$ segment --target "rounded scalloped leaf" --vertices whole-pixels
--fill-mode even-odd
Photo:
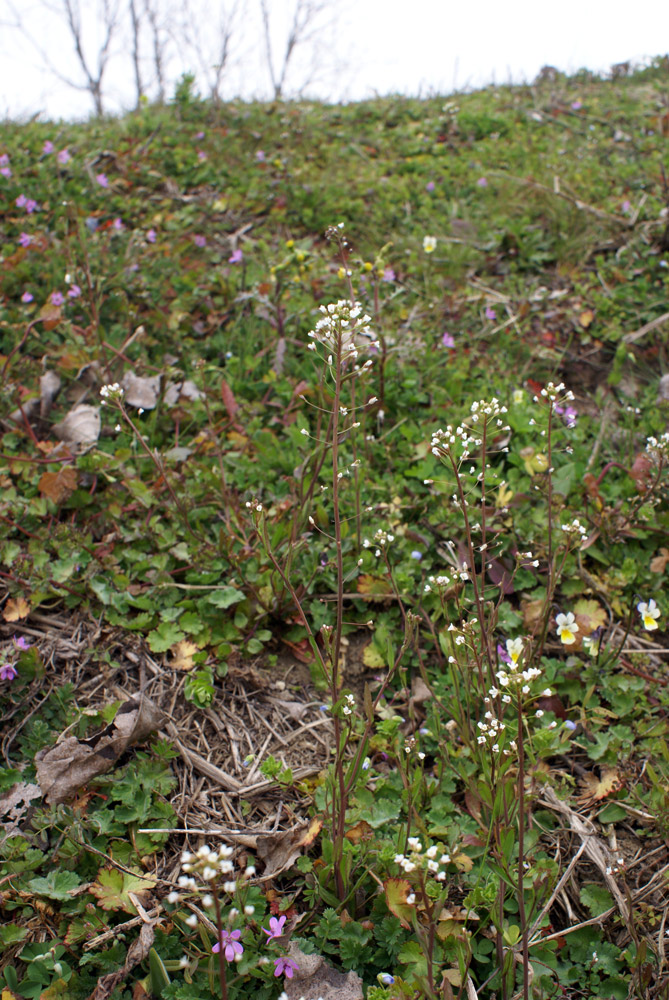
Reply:
[[[137,910],[130,897],[131,893],[142,904],[148,901],[148,890],[156,886],[156,880],[112,869],[100,869],[97,880],[91,886],[90,891],[98,900],[101,907],[106,910],[121,910],[135,915]]]

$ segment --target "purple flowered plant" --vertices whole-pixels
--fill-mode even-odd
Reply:
[[[32,239],[31,235],[22,231],[18,239],[19,244],[23,247],[27,247],[31,245]]]
[[[146,234],[146,240],[151,243],[156,243],[156,233],[154,229],[150,229]]]
[[[392,267],[386,267],[383,272],[382,281],[390,283],[396,281],[396,275]]]
[[[444,347],[449,348],[455,348],[455,342],[453,336],[449,332],[445,332],[442,336],[442,343]]]
[[[286,978],[291,979],[299,967],[293,960],[282,956],[274,959],[275,969],[274,974],[275,978],[285,973]]]
[[[497,648],[497,653],[499,660],[507,664],[512,664],[512,660],[510,656],[505,647],[498,643]]]
[[[14,636],[12,641],[13,641],[15,647],[23,651],[30,649],[32,644],[28,643],[28,642],[24,636]]]
[[[54,306],[60,306],[64,303],[64,298],[63,294],[59,291],[55,291],[51,293],[49,299],[50,303]]]
[[[237,929],[232,931],[220,931],[220,941],[215,944],[212,949],[212,953],[218,953],[222,947],[225,959],[229,962],[234,961],[236,955],[242,955],[244,950],[243,946],[239,940],[241,936],[241,930]]]
[[[18,674],[16,667],[10,663],[4,663],[0,668],[0,679],[4,681],[11,681],[15,679]]]
[[[26,206],[27,200],[26,196],[22,192],[15,200],[15,206],[21,208]]]
[[[58,152],[56,157],[57,161],[60,165],[65,165],[70,161],[71,157],[68,149],[64,148]]]
[[[228,263],[236,264],[241,262],[243,258],[243,254],[241,249],[236,249],[228,259]]]
[[[488,320],[496,320],[496,314],[495,310],[491,307],[487,306],[485,310],[485,315]]]
[[[282,933],[283,927],[286,921],[286,916],[283,915],[279,917],[272,916],[269,921],[270,927],[270,931],[263,927],[262,928],[263,932],[268,936],[268,940],[280,937]]]
[[[24,304],[28,304],[34,300],[34,296],[29,291],[25,291],[21,296],[21,300]]]
[[[572,428],[576,426],[578,411],[573,407],[569,405],[563,406],[556,404],[554,408],[555,413],[563,417],[563,421],[568,428]]]
[[[207,241],[205,236],[198,234],[193,237],[193,241],[197,247],[202,248],[206,246]]]
[[[484,177],[480,177],[477,181],[476,183],[478,187],[483,188],[487,187],[488,186],[488,182],[486,178]]]
[[[432,193],[435,189],[435,182],[431,180],[426,184],[425,189],[426,191]]]
[[[103,173],[99,173],[95,178],[98,185],[104,188],[109,188],[109,182],[107,176]]]
[[[67,294],[69,299],[74,299],[78,298],[81,294],[81,288],[74,282],[68,290]]]
[[[55,148],[53,142],[50,140],[46,140],[43,145],[42,150],[43,155],[49,155],[53,153]]]
[[[25,208],[27,213],[32,214],[39,207],[37,202],[33,199],[27,199],[25,203]]]

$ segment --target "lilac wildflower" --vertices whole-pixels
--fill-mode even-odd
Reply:
[[[295,962],[288,958],[282,956],[274,959],[275,969],[274,974],[275,978],[285,973],[286,978],[291,979],[299,967]]]
[[[488,182],[486,178],[484,177],[480,177],[477,181],[476,183],[478,187],[483,188],[487,187],[488,186]]]
[[[423,553],[418,550],[414,550],[410,553],[410,557],[415,560],[420,561],[422,558],[422,554]]]
[[[150,229],[146,234],[146,240],[151,243],[155,243],[156,241],[156,233],[154,229]]]
[[[199,161],[203,162],[207,160],[207,153],[202,150],[198,150],[197,156]]]
[[[575,111],[580,110],[582,107],[582,103],[581,101],[577,99],[571,103],[571,109]]]
[[[15,199],[15,203],[16,207],[21,208],[26,206],[27,200],[26,196],[22,193]]]
[[[64,303],[64,298],[63,294],[59,291],[55,291],[51,293],[49,299],[50,303],[55,306],[60,306]]]
[[[11,681],[15,679],[18,674],[16,667],[10,663],[4,663],[0,668],[0,679],[2,680]]]
[[[42,150],[43,155],[49,155],[53,153],[55,148],[53,142],[50,140],[46,140],[43,145]]]
[[[496,314],[495,310],[491,307],[487,306],[485,310],[485,315],[487,319],[492,321],[496,319]]]
[[[71,157],[68,148],[64,148],[58,152],[56,157],[57,161],[60,165],[65,165],[70,161]]]
[[[241,249],[237,248],[228,259],[228,263],[236,264],[241,262],[243,258],[243,254]]]
[[[259,162],[264,162],[266,158],[264,151],[262,149],[258,149],[256,153],[256,160]]]
[[[33,301],[34,297],[29,291],[25,291],[21,297],[21,301],[25,304],[28,304]]]
[[[435,182],[431,180],[426,184],[425,189],[426,191],[432,193],[435,189]]]
[[[31,245],[32,239],[31,235],[22,231],[18,239],[19,244],[23,247],[27,247]]]
[[[239,941],[241,934],[241,930],[237,929],[232,931],[220,931],[220,941],[215,944],[212,949],[212,953],[218,953],[223,947],[225,959],[229,962],[234,961],[236,955],[242,955],[244,950],[243,946]]]
[[[33,199],[27,199],[25,203],[25,208],[27,213],[32,214],[39,207],[37,202]]]
[[[207,242],[206,237],[197,233],[193,238],[195,245],[201,248],[205,247]]]
[[[9,159],[9,155],[5,153],[4,154],[0,154],[0,166],[8,166],[10,161]]]
[[[631,211],[631,204],[629,200],[625,200],[622,204],[621,208],[623,212],[627,214]]]
[[[12,176],[12,171],[10,166],[10,162],[8,154],[0,154],[0,172],[4,177],[9,178]]]
[[[578,411],[573,407],[569,405],[563,406],[556,404],[554,408],[556,414],[562,416],[565,424],[570,429],[576,426]]]
[[[444,347],[449,348],[455,348],[455,343],[454,339],[449,332],[445,332],[442,336],[442,343]]]
[[[390,283],[396,280],[396,275],[392,267],[385,267],[382,278],[382,281]]]
[[[282,933],[284,925],[286,921],[286,916],[283,915],[278,918],[274,916],[269,918],[270,931],[263,927],[261,928],[267,936],[269,940],[280,937]]]
[[[497,646],[497,654],[499,659],[503,662],[507,664],[511,664],[513,662],[511,657],[507,651],[505,647],[498,643]]]
[[[116,217],[118,218],[115,218],[113,224],[113,228],[117,231],[122,231],[124,227],[122,221],[120,217]]]
[[[100,173],[96,175],[95,179],[98,185],[104,188],[109,188],[109,182],[107,177],[105,173]]]
[[[205,137],[205,133],[204,131],[200,131],[196,134],[195,139],[199,140],[203,139]]]
[[[24,636],[13,636],[13,642],[15,647],[23,651],[30,649],[32,644],[28,643],[28,642]]]
[[[69,289],[67,294],[69,299],[74,299],[78,298],[81,294],[81,288],[74,282]]]
[[[0,174],[7,178],[11,178],[12,174],[11,168],[7,166],[4,166],[0,168]]]

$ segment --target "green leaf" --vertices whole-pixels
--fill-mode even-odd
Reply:
[[[185,633],[174,622],[164,622],[159,623],[157,628],[148,634],[147,641],[152,652],[158,653],[165,652],[178,642],[185,638]]]
[[[592,884],[586,884],[581,888],[580,895],[580,900],[583,905],[587,907],[590,912],[591,916],[596,917],[608,910],[613,904],[613,899],[611,893],[603,886]]]
[[[28,934],[28,928],[19,926],[13,922],[8,924],[0,925],[0,942],[5,948],[24,940]]]
[[[45,896],[52,900],[57,900],[61,901],[70,899],[72,890],[76,889],[81,884],[81,880],[76,873],[68,871],[52,871],[45,877],[40,877],[29,880],[27,888],[37,895]]]
[[[206,598],[207,603],[211,604],[218,608],[226,608],[245,599],[245,595],[234,587],[228,586],[220,590],[215,591]]]
[[[141,877],[114,869],[109,868],[99,870],[97,881],[92,884],[90,891],[98,900],[101,907],[106,910],[121,910],[134,915],[137,911],[128,894],[132,893],[138,896],[141,901],[149,889],[155,887],[156,883],[155,879]]]

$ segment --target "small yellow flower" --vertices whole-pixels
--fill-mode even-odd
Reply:
[[[425,236],[423,239],[423,249],[425,253],[432,253],[436,249],[437,241],[434,236]]]
[[[650,631],[658,629],[658,624],[657,619],[660,618],[661,612],[654,599],[650,598],[649,602],[641,602],[636,606],[641,615],[644,628]]]
[[[556,629],[558,636],[563,644],[570,645],[575,643],[575,633],[579,631],[579,627],[572,612],[565,614],[558,614],[556,617]]]

